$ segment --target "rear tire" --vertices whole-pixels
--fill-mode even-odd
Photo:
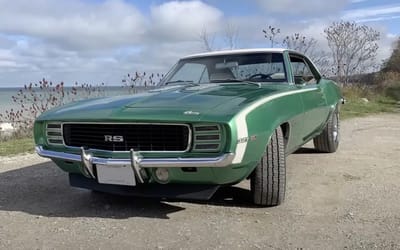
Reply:
[[[252,174],[251,179],[251,190],[254,203],[261,206],[276,206],[282,203],[285,197],[286,175],[286,164],[283,133],[279,126],[274,132],[266,148],[266,150],[259,163]]]
[[[313,140],[315,149],[316,149],[321,152],[330,153],[332,153],[336,151],[339,145],[340,133],[339,134],[340,129],[339,112],[337,107],[331,114],[325,127],[322,133],[314,138]]]

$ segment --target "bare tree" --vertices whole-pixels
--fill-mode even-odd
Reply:
[[[202,43],[205,50],[208,51],[213,51],[214,49],[215,34],[211,34],[206,30],[208,29],[204,28],[203,29],[200,34],[199,38]]]
[[[300,33],[295,33],[291,35],[286,35],[283,39],[281,43],[283,47],[297,51],[298,51],[308,56],[318,68],[321,74],[326,75],[332,75],[332,60],[330,60],[330,54],[322,50],[319,50],[317,46],[318,44],[317,40],[313,38],[308,37]],[[275,37],[269,36],[269,38],[275,39]],[[269,26],[270,30],[272,30],[272,26]],[[279,33],[280,33],[281,29],[277,29]]]
[[[225,27],[221,36],[218,37],[222,38],[223,45],[222,43],[222,48],[233,49],[237,48],[238,34],[238,28],[233,24],[229,22],[228,22]],[[216,37],[216,33],[209,33],[205,27],[200,34],[199,39],[203,46],[206,51],[211,51],[218,50],[218,49],[215,45]]]
[[[333,62],[331,58],[331,53],[321,50],[313,50],[307,53],[308,56],[313,62],[317,67],[320,73],[325,76],[333,76],[335,73],[333,69],[335,68],[332,66]]]
[[[380,38],[380,33],[367,25],[360,25],[354,22],[344,21],[339,22],[335,22],[330,26],[324,30],[328,44],[331,50],[335,68],[335,73],[339,81],[346,85],[349,84],[350,76],[356,73],[365,73],[369,68],[376,57],[378,48],[377,42]]]
[[[303,53],[306,54],[311,51],[315,50],[315,49],[317,42],[314,38],[307,38],[306,36],[299,33],[295,33],[293,34],[289,36],[289,35],[284,38],[282,43],[286,48],[295,50]]]
[[[228,22],[225,27],[224,34],[224,41],[226,45],[227,45],[229,49],[234,49],[237,47],[238,33],[238,27],[233,24],[229,22]]]
[[[275,40],[277,35],[280,34],[280,28],[277,28],[272,26],[268,26],[268,29],[262,30],[263,34],[264,32],[264,37],[269,40],[270,40],[271,48],[273,48],[275,44],[276,40]]]

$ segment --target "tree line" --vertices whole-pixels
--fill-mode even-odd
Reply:
[[[380,39],[380,32],[366,25],[357,23],[353,21],[343,21],[334,22],[324,29],[324,35],[330,51],[325,51],[319,48],[318,42],[315,38],[304,35],[300,33],[288,34],[284,34],[281,28],[269,25],[267,28],[262,30],[264,38],[269,41],[269,47],[281,47],[295,50],[307,54],[318,67],[321,73],[329,77],[333,77],[340,83],[344,85],[348,85],[354,80],[353,76],[375,71],[380,70],[381,64],[376,62],[377,53],[379,48],[378,43]],[[227,25],[223,36],[228,49],[232,49],[237,48],[238,31],[231,25]],[[200,40],[207,51],[215,50],[214,43],[215,34],[211,36],[205,29],[200,35]],[[386,67],[399,67],[400,56],[385,62]]]

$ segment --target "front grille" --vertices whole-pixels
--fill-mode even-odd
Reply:
[[[63,135],[65,144],[69,146],[112,151],[128,151],[132,149],[136,151],[186,151],[189,146],[190,130],[188,126],[184,125],[162,124],[103,124],[99,123],[91,124],[77,124],[67,123],[63,125]]]

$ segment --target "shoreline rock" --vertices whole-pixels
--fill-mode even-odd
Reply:
[[[12,134],[15,130],[15,128],[11,125],[13,124],[6,122],[2,122],[4,123],[0,123],[0,138],[2,137],[6,137],[12,135]]]

